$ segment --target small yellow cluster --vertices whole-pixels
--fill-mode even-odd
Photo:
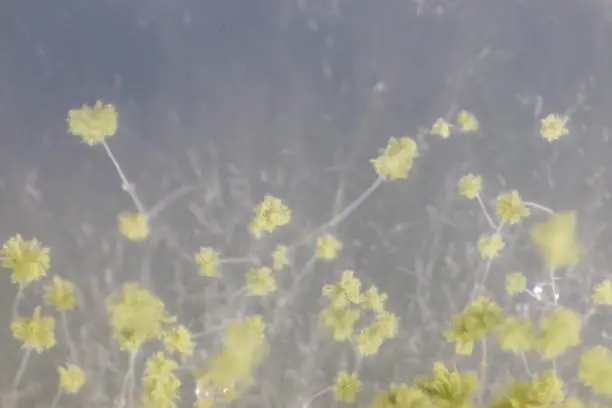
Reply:
[[[249,296],[264,296],[277,290],[276,280],[270,268],[266,267],[262,267],[260,268],[251,268],[246,276],[247,292]]]
[[[175,325],[162,331],[160,336],[165,349],[167,353],[172,354],[179,353],[182,360],[192,356],[195,348],[195,344],[193,340],[193,335],[186,326],[178,324],[180,325]]]
[[[464,197],[469,199],[473,199],[477,198],[480,193],[482,189],[482,176],[470,173],[460,178],[458,185],[458,190],[460,195]]]
[[[57,275],[53,276],[51,285],[46,285],[43,297],[47,305],[51,305],[61,312],[71,310],[75,308],[77,303],[76,298],[74,284],[71,282],[64,279]]]
[[[612,305],[612,281],[606,279],[594,286],[591,297],[592,302],[598,305]]]
[[[249,228],[250,232],[257,238],[260,238],[263,232],[271,233],[277,228],[285,225],[289,223],[291,219],[291,211],[280,199],[269,195],[266,195],[261,203],[258,204],[252,211],[256,214],[251,221]]]
[[[354,276],[354,271],[350,270],[346,270],[342,272],[342,277],[337,283],[324,285],[322,291],[323,295],[329,299],[331,308],[338,309],[344,308],[352,304],[358,305],[361,301],[361,281]]]
[[[406,179],[411,168],[412,168],[414,159],[418,156],[418,147],[415,141],[408,137],[403,137],[399,138],[391,137],[388,141],[387,146],[381,150],[378,157],[370,160],[376,172],[380,178],[387,180],[395,180]]]
[[[333,235],[329,233],[323,233],[317,237],[316,242],[315,256],[319,259],[326,260],[332,260],[336,258],[339,252],[342,248],[342,243]]]
[[[357,394],[362,390],[362,383],[359,379],[356,373],[349,374],[346,370],[342,370],[336,375],[332,389],[335,401],[351,404],[355,403]]]
[[[177,408],[176,401],[179,397],[179,391],[181,383],[175,372],[179,367],[176,361],[169,358],[162,352],[158,352],[146,359],[144,372],[142,378],[142,387],[141,402],[144,407]]]
[[[569,118],[565,116],[561,116],[557,114],[552,113],[541,119],[540,125],[540,132],[541,136],[549,142],[551,142],[559,139],[563,136],[568,134],[569,132],[566,126]]]
[[[91,146],[104,143],[105,138],[116,134],[117,130],[117,114],[116,107],[111,104],[105,104],[99,100],[92,106],[84,104],[80,109],[73,109],[69,111],[67,120],[68,124],[68,129],[70,133],[81,138],[83,142]]]
[[[118,228],[121,234],[132,241],[143,241],[148,237],[150,232],[148,215],[141,213],[134,213],[122,212],[117,216]]]
[[[41,314],[41,307],[39,306],[34,309],[33,315],[29,318],[17,318],[12,322],[10,327],[14,338],[23,343],[23,347],[33,349],[40,353],[55,346],[56,342],[55,333],[55,319],[51,316],[46,316]]]
[[[453,316],[450,323],[450,329],[445,332],[445,338],[450,342],[454,342],[456,353],[462,355],[471,355],[476,341],[482,340],[488,332],[497,328],[502,321],[501,313],[501,309],[491,298],[484,296],[480,296],[467,305],[462,312],[460,312]]]
[[[122,349],[134,353],[147,341],[160,337],[163,333],[164,325],[174,322],[175,318],[168,314],[162,301],[147,289],[134,282],[129,282],[124,284],[119,292],[111,294],[107,300],[108,321],[113,331],[113,336]]]
[[[513,272],[506,275],[505,282],[505,288],[507,293],[512,296],[519,294],[525,291],[527,280],[524,274],[520,272]]]
[[[289,260],[288,247],[283,245],[278,245],[272,254],[272,263],[274,271],[280,271],[289,264]]]
[[[197,252],[194,256],[195,263],[200,267],[199,271],[200,275],[210,277],[215,276],[220,263],[219,253],[213,249],[209,247],[201,247],[198,253]]]
[[[477,248],[479,253],[483,259],[487,260],[491,260],[496,258],[499,256],[499,252],[503,249],[505,245],[502,237],[500,233],[496,233],[489,235],[482,235],[479,239],[477,244]]]
[[[76,394],[82,387],[85,381],[85,374],[77,365],[71,364],[66,365],[58,367],[59,381],[59,387],[61,391],[67,394]]]
[[[508,192],[503,192],[498,195],[496,202],[496,213],[502,222],[512,225],[516,224],[523,218],[527,217],[531,214],[529,209],[525,205],[517,190],[513,190]]]
[[[460,128],[462,132],[476,132],[479,128],[479,123],[474,113],[466,110],[460,110],[456,116],[456,123]]]
[[[18,234],[8,239],[4,244],[0,252],[3,267],[12,270],[11,280],[13,284],[18,284],[22,290],[29,284],[46,276],[50,265],[49,248],[42,246],[36,238],[29,240],[25,240]]]

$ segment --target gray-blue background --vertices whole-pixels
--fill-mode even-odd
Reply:
[[[108,143],[148,207],[182,184],[199,184],[199,197],[187,196],[160,216],[188,253],[203,245],[219,246],[227,257],[236,257],[254,249],[241,231],[250,216],[249,208],[269,192],[286,199],[294,213],[293,232],[302,233],[330,218],[339,190],[346,205],[376,178],[368,163],[390,136],[415,135],[441,117],[463,107],[477,113],[482,131],[443,140],[425,135],[411,179],[384,186],[337,231],[346,245],[338,265],[325,267],[312,279],[313,290],[295,296],[295,305],[312,300],[313,305],[294,308],[315,323],[320,284],[334,279],[343,267],[355,268],[363,281],[375,283],[390,295],[389,308],[402,317],[402,331],[363,371],[370,395],[377,382],[404,381],[427,371],[435,357],[453,355],[439,335],[454,307],[447,301],[448,287],[458,308],[462,307],[474,281],[469,248],[486,226],[478,216],[477,206],[454,197],[455,182],[469,170],[485,175],[485,196],[491,200],[503,189],[517,188],[525,198],[558,209],[578,209],[581,238],[590,251],[561,294],[582,309],[590,286],[608,271],[611,145],[608,137],[612,107],[612,3],[605,0],[343,1],[339,0],[165,1],[21,1],[11,0],[0,3],[0,239],[18,233],[37,237],[53,248],[53,270],[79,283],[87,306],[75,321],[75,338],[83,320],[104,324],[102,299],[91,294],[92,282],[112,268],[115,288],[125,279],[139,279],[142,252],[158,254],[151,268],[155,289],[175,313],[199,315],[185,304],[171,306],[182,294],[174,274],[178,269],[184,286],[200,280],[185,264],[177,266],[172,249],[158,247],[161,238],[143,248],[120,244],[115,231],[115,214],[132,206],[102,148],[88,148],[66,132],[66,111],[100,99],[118,106],[120,130]],[[319,343],[321,358],[307,367],[307,355],[292,354],[290,336],[286,337],[287,351],[260,376],[280,407],[295,403],[295,395],[310,395],[326,385],[322,377],[301,385],[286,385],[281,378],[293,369],[337,371],[331,340]],[[507,253],[492,271],[491,286],[498,286],[505,271],[522,268],[533,284],[540,279],[537,259],[519,244],[517,254]],[[570,112],[570,135],[551,145],[538,136],[538,120],[548,112]],[[207,202],[220,230],[195,226],[188,204],[218,190],[223,199]],[[49,394],[54,392],[53,365],[62,362],[62,352],[33,361],[29,381],[48,379]],[[8,386],[18,363],[17,347],[7,330],[3,337],[3,386]],[[9,311],[14,293],[7,276],[2,282],[0,305]],[[430,267],[429,275],[417,279],[412,272],[419,261]],[[450,257],[460,266],[460,274],[452,277],[448,266]],[[416,337],[423,349],[415,353],[408,343]],[[427,293],[426,303],[412,302],[417,294]],[[242,270],[230,271],[238,287]],[[203,170],[200,178],[193,172],[194,162]]]

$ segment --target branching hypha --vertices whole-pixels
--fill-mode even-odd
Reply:
[[[457,179],[457,194],[475,202],[488,228],[473,244],[481,259],[471,297],[458,313],[451,317],[441,337],[452,344],[453,361],[432,361],[430,373],[386,385],[366,383],[362,376],[365,364],[374,363],[381,348],[400,333],[400,317],[388,305],[389,296],[375,285],[362,283],[363,271],[340,267],[320,290],[322,305],[314,330],[320,330],[329,342],[338,342],[352,357],[347,364],[338,364],[335,376],[326,385],[299,398],[299,406],[327,406],[331,402],[378,408],[490,407],[503,408],[596,407],[570,393],[557,368],[557,359],[581,344],[582,318],[565,304],[557,283],[566,269],[579,262],[582,250],[577,238],[577,212],[557,211],[526,200],[514,189],[499,192],[491,209],[483,191],[488,179],[473,172]],[[128,363],[127,369],[118,373],[120,386],[108,400],[117,407],[179,407],[194,399],[197,408],[237,404],[259,385],[258,371],[271,352],[270,341],[278,333],[275,318],[264,314],[237,313],[218,327],[205,327],[203,333],[192,334],[190,323],[170,313],[163,300],[142,282],[126,282],[106,297],[105,312],[113,343]],[[224,258],[222,250],[201,242],[192,255],[175,247],[179,256],[190,261],[200,279],[216,282],[224,279],[223,265],[233,264],[244,267],[243,288],[226,300],[230,306],[239,298],[254,304],[298,290],[315,265],[332,265],[346,247],[337,228],[385,182],[406,180],[419,154],[416,140],[406,137],[390,137],[386,145],[371,162],[373,180],[369,188],[328,221],[292,242],[276,242],[277,231],[292,223],[292,211],[281,197],[262,195],[244,228],[254,240],[273,243],[264,255]],[[20,389],[30,359],[57,345],[56,331],[61,329],[68,353],[57,369],[57,391],[49,406],[56,408],[64,397],[78,396],[89,379],[82,352],[71,335],[68,322],[79,301],[74,283],[55,273],[50,278],[51,250],[35,238],[26,239],[18,234],[5,241],[0,252],[3,267],[12,272],[11,281],[17,288],[10,327],[14,339],[22,344],[22,361],[11,383],[16,392]],[[107,140],[118,132],[116,107],[99,101],[92,106],[85,105],[68,113],[68,130],[88,146],[102,146],[133,202],[133,208],[117,210],[117,230],[124,238],[142,246],[158,229],[163,229],[160,212],[191,189],[183,186],[150,208],[145,205],[115,157]],[[510,230],[527,223],[531,245],[540,256],[545,278],[531,283],[521,271],[507,270],[505,285],[509,302],[527,294],[540,314],[522,313],[502,308],[487,289],[492,266],[509,248],[506,241]],[[585,350],[576,365],[576,377],[597,396],[612,397],[612,351],[598,344]],[[493,345],[518,359],[526,375],[512,374],[501,387],[489,393],[489,366]],[[475,113],[460,109],[453,123],[439,117],[430,132],[447,140],[457,133],[464,137],[481,129]],[[567,118],[552,113],[541,120],[541,136],[550,143],[568,134]],[[595,284],[591,296],[593,308],[612,306],[612,282],[605,280]],[[292,268],[296,252],[305,249],[311,254],[287,289],[287,269]],[[28,313],[19,309],[25,295],[36,296],[33,285],[42,285],[42,302]],[[472,354],[480,349],[480,367],[476,370],[462,369],[462,359]],[[537,357],[544,370],[533,370],[528,355]],[[210,335],[217,340],[202,346],[199,339]],[[531,221],[534,212],[547,218],[543,221]],[[193,383],[193,394],[178,393]]]

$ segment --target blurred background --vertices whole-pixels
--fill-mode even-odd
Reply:
[[[449,318],[467,302],[480,266],[474,243],[487,226],[474,203],[456,197],[456,181],[468,171],[484,175],[484,197],[491,201],[504,189],[518,189],[524,199],[556,209],[577,209],[586,256],[561,284],[561,301],[584,312],[591,285],[609,272],[609,238],[612,87],[612,3],[608,0],[382,0],[244,0],[224,1],[202,0],[61,0],[52,2],[7,0],[0,5],[0,237],[3,241],[16,233],[37,238],[52,248],[52,271],[77,283],[83,305],[73,316],[71,329],[98,382],[64,404],[107,406],[117,386],[112,373],[99,362],[109,357],[125,371],[121,355],[98,337],[105,330],[104,297],[127,280],[142,280],[164,299],[169,310],[199,330],[216,321],[249,313],[272,313],[275,303],[246,300],[231,305],[223,301],[243,284],[244,264],[225,269],[223,283],[207,284],[178,253],[213,245],[227,258],[242,257],[302,235],[327,220],[361,194],[377,177],[369,162],[392,136],[411,136],[419,141],[420,153],[408,180],[386,183],[335,231],[345,245],[337,262],[314,267],[300,291],[287,293],[290,305],[272,320],[280,322],[273,354],[263,366],[256,391],[242,406],[296,406],[325,386],[339,368],[352,366],[350,346],[335,343],[316,328],[321,285],[337,279],[342,269],[352,268],[364,283],[373,283],[389,294],[388,308],[402,319],[398,337],[386,343],[376,357],[361,364],[364,396],[357,406],[366,406],[376,389],[430,372],[433,360],[453,358],[453,348],[440,336]],[[193,188],[162,211],[151,241],[141,245],[126,243],[116,233],[116,213],[134,208],[102,147],[88,147],[66,131],[67,111],[99,100],[117,105],[120,131],[108,143],[149,209],[181,185]],[[530,248],[525,228],[514,231],[516,241],[493,266],[486,284],[505,308],[519,307],[503,297],[503,276],[511,270],[523,270],[532,285],[543,279],[539,261]],[[252,242],[245,229],[254,205],[269,193],[284,199],[293,211],[293,222],[286,232],[268,242]],[[32,359],[25,378],[38,390],[18,406],[42,406],[56,392],[55,366],[66,358],[60,333],[56,350]],[[474,112],[480,121],[480,131],[444,140],[427,132],[438,116],[451,119],[459,108]],[[2,325],[2,389],[9,387],[20,360],[19,345],[10,337],[8,312]],[[569,135],[552,144],[539,137],[539,120],[551,111],[569,115]],[[7,272],[0,286],[0,303],[9,312],[15,294]],[[606,320],[594,318],[584,342],[601,343]],[[20,306],[24,315],[38,302],[35,289]],[[572,378],[576,362],[570,358],[558,366]],[[185,387],[183,406],[191,406],[194,388]],[[295,259],[289,275],[298,275],[305,259]],[[536,302],[527,296],[516,301],[526,307]],[[329,406],[330,398],[323,397],[312,406]],[[467,358],[462,368],[479,366]]]

